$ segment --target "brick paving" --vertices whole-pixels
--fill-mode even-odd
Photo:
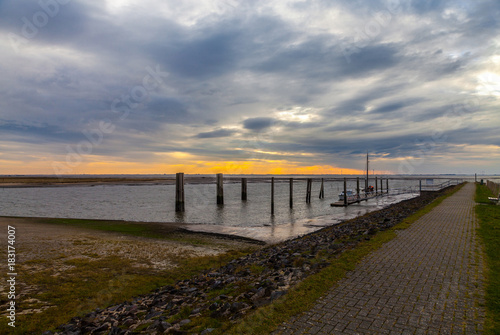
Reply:
[[[475,231],[477,223],[474,211],[474,199],[475,185],[469,182],[459,191],[414,223],[407,229],[398,231],[398,236],[368,256],[352,271],[324,296],[318,300],[312,309],[291,319],[272,334],[482,334],[484,310],[481,306],[484,297],[483,274],[483,261],[481,251]]]

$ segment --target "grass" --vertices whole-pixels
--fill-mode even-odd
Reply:
[[[68,218],[41,218],[37,219],[33,218],[34,223],[41,224],[61,225],[71,227],[75,227],[84,229],[118,233],[132,236],[150,238],[163,239],[187,244],[200,246],[213,244],[210,237],[203,236],[202,234],[191,233],[188,231],[181,231],[174,225],[158,223],[148,223],[113,220],[72,219]],[[80,242],[75,241],[76,245]]]
[[[476,207],[476,214],[479,220],[479,227],[478,232],[483,242],[486,256],[487,269],[486,274],[486,296],[485,294],[486,307],[485,334],[500,334],[500,207],[489,202],[488,197],[494,196],[489,189],[484,185],[478,184],[476,190],[476,201],[478,204]]]
[[[338,258],[331,260],[330,265],[318,273],[310,276],[303,281],[294,288],[290,290],[288,294],[282,298],[277,300],[271,304],[259,309],[236,324],[229,323],[225,323],[213,334],[268,334],[275,330],[281,323],[288,321],[291,317],[308,310],[314,306],[315,302],[350,271],[354,269],[359,262],[366,256],[397,236],[396,231],[407,228],[414,222],[440,204],[443,200],[459,190],[463,186],[460,186],[449,191],[435,200],[424,208],[409,217],[399,224],[388,230],[377,233],[371,240],[362,242],[355,248],[345,252]]]
[[[162,238],[166,237],[151,225],[139,223],[135,223],[122,221],[102,220],[74,219],[56,218],[39,219],[39,223],[42,223],[69,226],[87,229],[100,230],[98,231],[116,232],[133,236],[153,238]]]

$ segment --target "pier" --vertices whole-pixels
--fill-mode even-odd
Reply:
[[[364,201],[375,198],[381,196],[386,195],[388,194],[377,193],[373,192],[371,193],[367,193],[363,195],[358,196],[358,195],[350,197],[348,197],[347,201],[341,200],[338,201],[330,204],[333,207],[344,207]]]
[[[317,199],[322,201],[328,197],[337,199],[339,189],[333,194],[325,187],[326,183],[333,183],[343,182],[344,195],[346,194],[348,182],[352,185],[355,180],[356,184],[356,195],[347,197],[343,200],[336,201],[331,203],[331,207],[345,207],[382,196],[394,195],[418,192],[418,188],[406,190],[395,190],[389,193],[389,178],[384,178],[377,176],[368,179],[364,178],[364,184],[369,186],[371,182],[375,186],[367,192],[363,191],[369,188],[366,185],[364,190],[360,190],[360,177],[328,178],[321,176],[315,178],[307,177],[286,177],[273,176],[260,178],[256,177],[226,177],[221,173],[217,173],[212,180],[207,183],[216,183],[215,203],[219,206],[224,206],[224,182],[235,183],[241,183],[241,201],[246,202],[250,195],[248,191],[248,182],[262,182],[270,184],[269,190],[270,214],[274,215],[276,209],[275,204],[275,183],[289,183],[289,207],[293,209],[294,203],[294,183],[299,185],[302,184],[305,189],[305,204],[310,205],[313,201],[313,183],[320,184],[319,193]],[[175,211],[181,213],[186,211],[186,202],[184,198],[184,186],[185,180],[184,173],[176,173],[176,188]],[[385,179],[385,190],[383,181]]]

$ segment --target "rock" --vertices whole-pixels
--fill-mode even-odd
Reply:
[[[109,323],[105,323],[100,326],[95,328],[94,328],[92,332],[96,333],[101,332],[107,331],[111,326]]]
[[[192,321],[189,319],[183,319],[185,320],[181,320],[179,323],[179,324],[181,327],[190,323]]]
[[[112,327],[109,333],[107,334],[110,335],[120,335],[122,333],[122,329],[121,329],[117,327]]]
[[[169,323],[164,321],[161,321],[158,325],[157,330],[161,332],[165,332],[170,328],[173,326]]]
[[[190,314],[193,315],[198,314],[202,311],[201,310],[200,308],[196,308],[192,310]]]
[[[214,331],[216,329],[214,328],[209,328],[205,329],[205,330],[201,332],[201,335],[205,335],[210,333]]]
[[[151,312],[147,315],[146,315],[145,319],[148,320],[160,315],[162,315],[162,312],[157,311],[153,311]]]
[[[122,324],[123,326],[128,327],[135,323],[134,319],[130,317],[129,317],[123,321]]]
[[[247,307],[248,307],[248,305],[244,303],[240,302],[236,302],[232,304],[230,308],[230,311],[233,313],[239,312],[241,310]]]
[[[266,288],[262,287],[251,297],[252,302],[253,301],[255,301],[261,299],[266,296]]]

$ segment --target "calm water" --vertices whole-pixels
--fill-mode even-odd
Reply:
[[[382,197],[344,208],[331,207],[330,203],[337,201],[343,186],[341,182],[325,182],[325,199],[318,199],[320,183],[313,183],[312,200],[311,204],[305,204],[306,184],[303,180],[294,183],[294,209],[289,209],[289,186],[288,182],[275,182],[275,215],[270,214],[270,183],[248,183],[248,198],[246,202],[241,201],[241,187],[240,183],[224,184],[224,206],[216,205],[216,190],[214,184],[185,184],[185,213],[181,214],[175,213],[175,185],[138,185],[134,186],[120,185],[18,188],[0,188],[0,215],[11,216],[73,218],[123,220],[149,222],[176,222],[184,224],[188,229],[241,235],[268,241],[277,241],[297,236],[383,207],[419,194],[415,193]],[[418,192],[418,180],[390,180],[390,190],[411,188]],[[348,188],[356,189],[356,181],[348,183]]]

